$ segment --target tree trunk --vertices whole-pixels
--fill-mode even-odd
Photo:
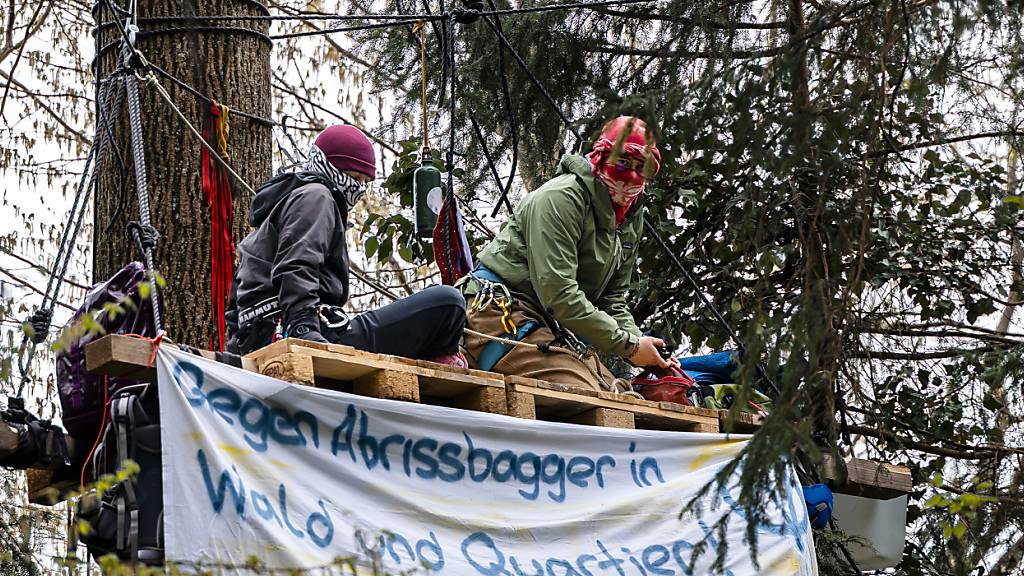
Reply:
[[[231,166],[249,184],[256,187],[271,174],[271,126],[265,122],[238,116],[237,111],[268,119],[271,111],[269,23],[256,21],[210,21],[146,22],[148,16],[267,15],[266,9],[251,0],[151,0],[139,2],[140,33],[135,45],[146,59],[211,98],[230,107],[229,153]],[[154,267],[165,278],[163,325],[173,341],[208,348],[216,332],[211,310],[211,215],[201,187],[200,166],[201,144],[152,86],[141,80],[139,87],[151,220],[161,237],[154,252]],[[94,281],[102,281],[139,256],[125,233],[126,223],[139,219],[126,106],[122,103],[113,132],[118,151],[110,150],[101,171],[94,201]],[[120,33],[115,26],[107,26],[97,33],[97,77],[106,78],[120,64]],[[161,83],[190,122],[200,130],[209,105],[158,74]],[[234,191],[232,227],[236,243],[248,232],[247,220],[251,197],[244,187],[232,181]],[[98,23],[112,20],[102,1],[95,14]],[[167,28],[203,28],[190,31]],[[118,153],[124,160],[123,167],[117,160]]]
[[[831,447],[837,446],[836,401],[833,385],[837,370],[839,340],[834,315],[835,294],[828,264],[827,230],[822,229],[823,199],[814,165],[812,121],[813,113],[810,95],[806,44],[803,38],[807,31],[803,0],[788,0],[787,27],[792,47],[790,67],[790,103],[793,120],[791,131],[793,155],[804,160],[795,163],[793,178],[795,185],[793,203],[804,269],[801,318],[806,332],[803,336],[808,363],[804,388],[817,399],[812,416],[815,435]]]

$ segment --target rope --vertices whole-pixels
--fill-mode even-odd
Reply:
[[[421,51],[421,66],[422,76],[421,91],[422,113],[422,130],[423,134],[422,145],[422,153],[424,157],[428,157],[430,153],[428,129],[427,102],[427,69],[425,31],[425,20],[419,20],[413,27],[414,32],[418,32],[419,36]]]
[[[195,21],[213,22],[232,21],[274,22],[285,21],[379,21],[402,20],[440,20],[442,16],[427,14],[373,14],[355,15],[298,13],[293,15],[226,15],[184,16],[160,16],[137,18],[138,24],[156,24]]]
[[[464,332],[468,334],[508,345],[524,347],[532,349],[540,350],[544,352],[556,352],[568,354],[582,361],[583,355],[576,351],[571,349],[555,345],[544,345],[543,347],[530,343],[491,335],[476,331],[468,328],[464,328]]]
[[[506,50],[504,44],[499,44],[498,48],[499,66],[501,73],[501,89],[510,129],[512,153],[511,166],[507,182],[502,188],[501,194],[492,211],[491,218],[496,218],[503,202],[510,213],[513,209],[508,198],[516,174],[519,150],[518,137],[518,125],[516,113],[512,105],[509,87],[505,54]],[[495,27],[501,32],[500,16],[494,14],[493,18]],[[492,10],[496,9],[494,0],[487,0]]]
[[[693,291],[702,302],[705,307],[714,317],[740,351],[741,355],[746,356],[746,347],[740,340],[738,336],[717,308],[704,293],[695,279],[679,258],[671,249],[645,213],[643,220],[648,232],[659,244],[663,251],[671,260],[682,274]],[[770,385],[777,398],[782,395],[774,380],[769,377],[762,363],[758,361],[756,365],[759,376]]]
[[[172,109],[189,130],[211,154],[225,170],[227,170],[243,187],[250,195],[255,195],[255,190],[235,171],[227,163],[207,141],[203,138],[201,134],[180,110],[164,87],[161,85],[154,75],[150,74],[144,78],[150,86],[154,87],[158,93]]]
[[[97,120],[93,147],[87,156],[86,163],[76,191],[71,211],[72,220],[64,229],[39,309],[28,319],[33,331],[31,338],[25,333],[19,352],[18,365],[22,378],[16,395],[20,397],[29,378],[28,373],[36,351],[36,346],[46,340],[60,291],[70,263],[73,242],[81,229],[88,206],[87,197],[95,187],[98,175],[98,169],[102,164],[107,146],[112,142],[112,126],[114,115],[110,112],[120,105],[120,92],[118,83],[111,85],[109,79],[99,84]]]
[[[397,21],[338,28],[330,28],[326,29],[292,33],[269,36],[273,40],[286,39],[310,36],[359,31],[400,26],[405,26],[418,20],[429,19],[427,18],[415,18],[401,17],[406,19]],[[428,18],[432,20],[438,20],[437,16]]]
[[[479,124],[472,110],[468,110],[468,115],[477,138],[480,144],[489,168],[497,184],[499,190],[503,190],[504,186],[496,167]],[[503,199],[509,213],[513,212],[513,208],[507,198],[507,195],[503,192],[495,209],[499,211]]]
[[[139,30],[135,32],[136,38],[149,37],[187,32],[216,33],[249,35],[263,42],[269,46],[273,44],[270,36],[260,31],[238,26],[183,26],[181,27],[172,27],[148,30]],[[119,43],[115,41],[104,45],[99,52],[101,56]],[[105,28],[109,28],[113,23],[109,21],[100,24],[94,29],[94,33],[99,33]]]
[[[456,71],[456,58],[455,54],[456,42],[455,34],[456,20],[454,15],[450,18],[447,39],[447,52],[448,66],[450,73],[449,124],[449,144],[446,161],[447,169],[446,196],[442,206],[446,213],[443,220],[444,248],[445,263],[449,272],[457,269],[452,257],[451,238],[451,227],[453,223],[449,211],[456,210],[454,204],[454,176],[456,117],[457,76]],[[451,278],[452,285],[457,278]]]
[[[581,135],[575,128],[562,111],[546,88],[532,72],[526,63],[523,59],[511,44],[497,25],[489,19],[485,19],[503,45],[509,49],[513,57],[533,84],[542,94],[570,132],[576,137],[577,141],[584,141]]]
[[[127,95],[132,148],[136,179],[136,188],[139,206],[141,227],[151,228],[151,223],[148,193],[148,184],[145,163],[143,138],[139,100],[138,79],[134,74],[128,74],[126,78],[126,91]],[[159,287],[154,277],[151,281],[151,297],[153,309],[154,329],[158,336],[162,331],[162,325],[160,307]],[[143,245],[143,257],[146,270],[152,272],[154,268],[153,261],[153,247]],[[132,56],[133,52],[130,40],[126,40],[123,56],[126,64]],[[140,234],[137,229],[134,234],[137,242],[143,243]]]
[[[233,21],[275,22],[284,21],[359,21],[416,20],[437,21],[447,18],[444,14],[437,15],[428,13],[420,14],[384,14],[376,13],[357,15],[327,14],[320,13],[299,13],[290,15],[216,15],[198,16],[193,18],[177,16],[161,16],[137,18],[136,24],[157,23],[171,23],[195,20],[210,22]],[[460,14],[471,14],[477,16],[492,16],[511,15],[603,7],[608,6],[650,3],[658,0],[607,0],[595,2],[581,2],[562,4],[552,4],[525,8],[503,9],[494,9],[483,11],[461,10]],[[115,12],[128,16],[128,12],[118,8]],[[403,25],[410,23],[402,21]]]

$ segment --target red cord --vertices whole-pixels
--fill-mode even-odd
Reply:
[[[104,375],[103,382],[104,399],[103,408],[103,412],[99,431],[92,447],[83,463],[80,478],[80,490],[84,490],[84,479],[86,469],[93,456],[103,434],[107,422],[109,407],[109,384],[108,377]]]
[[[151,354],[147,366],[148,368],[152,368],[155,363],[157,352],[160,345],[165,334],[162,330],[156,337],[152,338],[143,335],[132,333],[126,333],[120,335],[144,340],[150,343],[151,349]]]

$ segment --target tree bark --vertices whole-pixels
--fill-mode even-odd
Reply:
[[[139,51],[149,61],[231,109],[229,145],[230,164],[249,185],[257,186],[271,174],[271,124],[238,116],[238,111],[269,119],[271,112],[269,23],[257,21],[217,22],[202,21],[146,22],[147,16],[266,15],[266,9],[251,0],[151,0],[138,3],[141,33],[135,42]],[[208,348],[216,331],[211,312],[211,214],[200,184],[200,143],[152,86],[140,81],[140,102],[152,223],[161,236],[154,253],[154,267],[166,279],[164,328],[173,341]],[[94,281],[102,281],[139,256],[124,232],[127,223],[138,218],[127,109],[122,103],[113,135],[124,164],[122,168],[113,149],[101,169],[94,202]],[[106,78],[120,63],[120,33],[115,26],[106,26],[97,33],[97,77]],[[157,76],[179,108],[199,130],[209,105],[163,77]],[[248,232],[249,192],[233,181],[234,194],[232,226],[236,243]],[[112,20],[102,1],[94,14],[98,23]],[[201,30],[166,30],[196,28]]]

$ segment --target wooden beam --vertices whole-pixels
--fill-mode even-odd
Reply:
[[[842,479],[842,471],[831,457],[826,454],[823,467],[823,475],[835,491],[839,493],[883,500],[894,498],[909,493],[912,489],[913,481],[909,467],[857,458],[844,459],[847,471],[846,478]]]
[[[151,363],[153,356],[153,348],[148,340],[117,334],[105,336],[86,345],[86,369],[97,374],[151,382],[156,380],[156,368]],[[242,357],[242,367],[253,372],[258,371],[254,360]],[[213,351],[199,351],[203,357],[212,360],[217,360]],[[174,346],[174,344],[166,342],[162,345]]]

